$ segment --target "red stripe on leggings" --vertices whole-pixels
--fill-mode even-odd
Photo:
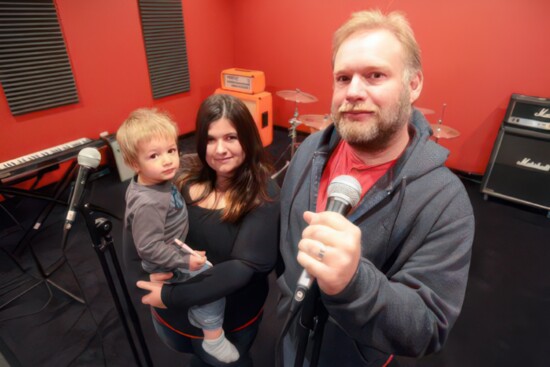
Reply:
[[[382,367],[386,367],[390,364],[393,359],[394,355],[390,355],[388,359]]]
[[[203,339],[203,337],[194,335],[188,334],[176,329],[169,324],[158,314],[154,308],[151,308],[151,311],[156,320],[160,323],[174,332],[191,339]],[[236,332],[244,329],[252,324],[257,321],[263,311],[263,307],[257,315],[243,325],[236,328],[229,332]]]

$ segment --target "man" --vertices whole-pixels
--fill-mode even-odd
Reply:
[[[278,311],[288,314],[298,279],[304,268],[318,283],[318,304],[311,326],[322,320],[322,310],[328,311],[328,321],[314,333],[300,335],[301,325],[309,323],[300,314],[289,316],[288,331],[283,339],[283,359],[285,367],[294,365],[295,356],[305,350],[305,365],[318,356],[319,366],[381,366],[389,364],[394,355],[421,356],[441,349],[460,311],[464,298],[474,233],[474,217],[469,199],[460,180],[444,166],[449,151],[430,140],[431,130],[423,115],[412,107],[422,91],[423,79],[420,51],[407,21],[399,12],[384,15],[378,11],[367,11],[354,14],[334,35],[333,50],[334,85],[332,107],[334,126],[305,140],[296,153],[285,177],[281,199],[281,253],[286,267],[278,281],[284,294]],[[353,175],[362,186],[361,201],[347,216],[323,211],[327,201],[326,189],[332,179],[341,175]],[[302,347],[298,344],[309,336],[319,341],[319,331],[324,331],[322,345]]]

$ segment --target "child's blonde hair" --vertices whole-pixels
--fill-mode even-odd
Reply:
[[[119,145],[125,163],[131,167],[138,163],[138,152],[139,144],[143,142],[147,142],[154,138],[160,137],[170,139],[178,140],[178,126],[167,113],[161,112],[154,108],[141,108],[132,112],[126,120],[122,124],[118,130],[116,135],[116,139]]]

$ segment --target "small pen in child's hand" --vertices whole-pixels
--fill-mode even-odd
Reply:
[[[199,254],[196,252],[186,244],[177,238],[173,240],[185,251],[192,255],[203,258],[203,256]],[[211,267],[214,265],[206,259],[206,264]]]

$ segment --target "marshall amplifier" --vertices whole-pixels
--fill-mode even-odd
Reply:
[[[496,140],[481,186],[481,191],[485,194],[501,198],[550,211],[550,99],[513,94],[510,100],[505,117]]]

